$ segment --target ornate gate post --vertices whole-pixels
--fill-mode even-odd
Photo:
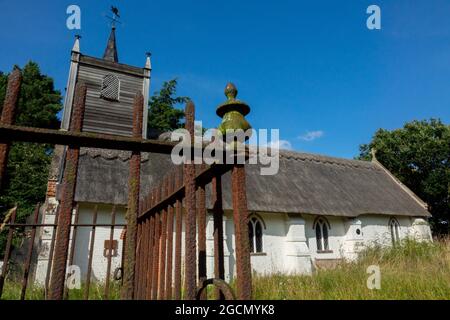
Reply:
[[[20,70],[18,68],[14,68],[14,69],[9,76],[8,79],[7,89],[1,116],[0,123],[5,124],[12,125],[14,121],[15,113],[20,92],[22,77]],[[9,151],[10,143],[0,143],[0,189],[1,191],[4,175],[5,175]]]
[[[244,139],[248,139],[248,136],[244,136],[236,142],[232,142],[226,147],[234,149],[234,164],[232,170],[232,193],[233,215],[235,234],[236,270],[237,274],[237,298],[243,300],[250,299],[252,286],[248,231],[248,217],[246,191],[245,168],[243,163],[239,164],[239,147],[243,147]],[[250,107],[245,103],[236,99],[237,93],[237,89],[232,83],[228,83],[225,89],[225,94],[228,100],[217,108],[216,114],[223,118],[222,122],[219,127],[219,129],[223,135],[230,134],[239,135],[238,130],[242,135],[246,131],[251,128],[245,117],[250,111]]]
[[[135,295],[135,278],[137,233],[137,220],[139,208],[140,182],[140,175],[141,155],[140,151],[132,151],[130,162],[129,178],[128,183],[128,205],[126,214],[127,228],[126,235],[124,267],[124,277],[121,295],[121,299],[133,299]],[[134,102],[133,123],[133,137],[138,138],[142,138],[142,119],[144,99],[142,93],[138,93],[135,98]]]

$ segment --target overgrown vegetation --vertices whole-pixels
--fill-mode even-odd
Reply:
[[[2,296],[2,300],[17,300],[20,298],[22,285],[20,281],[13,282],[9,281],[5,283],[4,292]],[[45,296],[45,291],[43,286],[31,286],[27,288],[25,299],[28,300],[43,300]],[[92,284],[90,288],[89,295],[89,300],[105,300],[104,289],[104,284]],[[85,296],[85,287],[83,284],[80,289],[73,289],[69,291],[68,300],[84,300]],[[120,300],[120,288],[119,283],[115,281],[110,283],[109,300]]]
[[[392,248],[372,247],[362,252],[358,261],[341,263],[335,269],[318,271],[311,276],[305,275],[287,275],[279,274],[268,276],[253,276],[253,298],[258,299],[289,300],[358,299],[450,299],[450,239],[442,240],[433,243],[417,242],[410,240],[405,240],[401,246]],[[367,288],[367,280],[370,275],[367,271],[367,266],[376,265],[380,267],[381,275],[381,290],[375,289],[371,290]],[[7,281],[2,299],[18,299],[20,295],[20,281],[13,283]],[[103,299],[104,288],[102,284],[92,284],[89,299]],[[35,287],[27,290],[27,299],[43,299],[44,295],[43,289]],[[70,290],[69,299],[84,299],[84,287],[78,290]],[[117,282],[112,282],[110,299],[120,299],[119,287]],[[214,296],[212,289],[207,291],[210,297]]]
[[[275,275],[267,277],[254,277],[253,290],[255,299],[281,299],[294,300],[355,299],[384,299],[388,300],[395,299],[450,299],[450,240],[447,239],[433,243],[420,243],[406,239],[401,247],[389,248],[373,247],[364,251],[355,263],[342,263],[332,270],[325,270],[319,271],[312,276],[286,275]],[[380,267],[381,275],[381,288],[371,290],[367,288],[367,280],[370,275],[367,271],[367,266],[376,265]]]

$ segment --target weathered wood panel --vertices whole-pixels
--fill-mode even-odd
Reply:
[[[82,81],[86,83],[87,87],[86,107],[83,131],[128,136],[132,136],[132,127],[133,101],[134,97],[137,92],[142,92],[144,84],[144,76],[143,69],[133,68],[133,70],[127,70],[131,68],[120,65],[105,64],[101,61],[84,56],[80,61],[78,73],[78,81]],[[101,91],[103,79],[107,74],[112,74],[118,77],[120,81],[120,86],[119,101],[109,101],[101,98]],[[94,60],[95,64],[90,60]],[[137,72],[140,71],[142,75]]]

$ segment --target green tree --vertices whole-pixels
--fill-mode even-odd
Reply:
[[[377,159],[399,179],[427,203],[432,214],[431,224],[434,232],[438,234],[449,233],[450,205],[450,126],[444,124],[438,119],[431,119],[427,121],[413,121],[405,124],[403,128],[391,131],[380,129],[376,132],[370,143],[361,145],[359,159],[367,160],[371,159],[370,149],[375,149]]]
[[[149,104],[148,127],[150,129],[157,130],[161,132],[172,131],[183,126],[182,121],[184,117],[184,111],[174,107],[178,104],[186,103],[189,99],[189,98],[181,96],[176,96],[177,79],[173,79],[163,83],[161,90],[155,93],[150,99]]]
[[[53,146],[49,145],[25,143],[16,142],[12,144],[9,155],[5,183],[0,194],[0,221],[3,221],[5,211],[16,204],[18,205],[17,220],[23,222],[32,211],[36,203],[44,201],[48,175],[48,171],[52,153]],[[29,61],[22,70],[23,79],[15,119],[15,124],[23,126],[49,128],[55,129],[59,128],[59,121],[57,115],[61,108],[61,93],[55,89],[53,79],[41,73],[38,64]],[[0,72],[0,112],[3,107],[8,75]],[[0,251],[4,240],[0,238]]]

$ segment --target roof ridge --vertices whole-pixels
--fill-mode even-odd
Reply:
[[[291,159],[305,161],[314,161],[324,163],[339,165],[350,167],[353,167],[379,170],[372,162],[368,161],[352,159],[341,158],[329,156],[318,154],[294,151],[293,150],[279,149],[280,158]],[[269,151],[272,148],[268,148]]]

